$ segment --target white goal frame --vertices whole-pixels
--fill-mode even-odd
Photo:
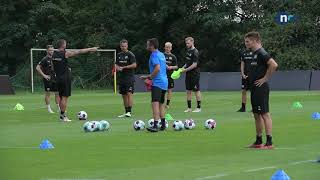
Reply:
[[[30,51],[30,67],[31,87],[31,92],[34,93],[34,68],[33,63],[34,61],[33,56],[33,52],[36,51],[46,51],[46,49],[40,48],[31,48]],[[116,56],[117,54],[116,49],[98,49],[97,52],[113,52],[114,56],[114,65],[116,62]],[[114,73],[114,92],[116,95],[117,91],[117,86],[116,81],[117,77],[116,74],[116,70]],[[81,49],[65,49],[71,51],[76,51]],[[58,49],[54,49],[55,51]]]

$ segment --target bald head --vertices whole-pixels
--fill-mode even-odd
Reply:
[[[165,53],[169,53],[167,54],[171,53],[172,49],[172,43],[170,42],[166,42],[165,45]]]

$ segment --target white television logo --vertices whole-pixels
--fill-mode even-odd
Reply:
[[[293,18],[294,20],[294,16],[293,15],[289,15],[284,14],[280,15],[280,23],[285,23],[290,22]]]

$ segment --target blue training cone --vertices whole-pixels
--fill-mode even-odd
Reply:
[[[39,148],[42,150],[51,149],[55,148],[54,147],[50,142],[48,139],[44,139],[46,140],[43,140],[40,144]]]
[[[312,114],[312,119],[316,120],[320,120],[320,113],[319,112],[315,112],[313,113]]]
[[[272,175],[271,180],[290,180],[290,177],[284,172],[285,171],[281,169],[279,170],[278,170]]]

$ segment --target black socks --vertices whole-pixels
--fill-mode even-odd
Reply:
[[[130,105],[129,107],[125,107],[125,112],[127,113],[132,111],[132,107]]]
[[[191,100],[188,100],[187,102],[188,108],[192,109],[191,108]]]
[[[170,103],[170,100],[167,100],[166,106],[167,105],[171,104]]]
[[[197,108],[199,108],[200,110],[201,106],[201,101],[197,101]]]

